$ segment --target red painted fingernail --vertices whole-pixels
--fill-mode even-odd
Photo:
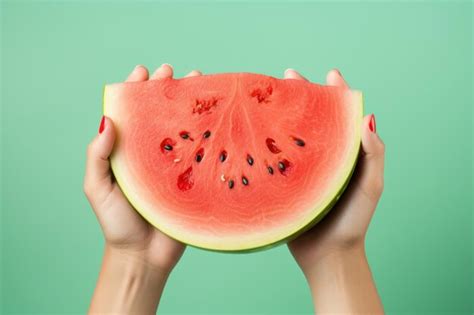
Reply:
[[[100,134],[104,131],[105,127],[105,116],[102,116],[102,117],[99,128],[99,134]]]
[[[370,118],[369,124],[369,128],[371,132],[375,133],[376,131],[376,123],[374,114],[372,114]]]

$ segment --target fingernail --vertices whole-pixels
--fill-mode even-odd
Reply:
[[[369,124],[369,128],[371,132],[376,133],[376,123],[374,114],[372,114],[370,118]]]
[[[143,67],[143,65],[139,64],[140,65],[136,65],[134,69],[135,70],[141,67]]]
[[[292,68],[287,68],[284,72],[285,74],[290,71],[294,71],[292,72],[296,71]]]
[[[168,66],[172,69],[174,70],[173,66],[172,65],[167,63],[163,63],[160,67],[163,67],[164,65]]]
[[[99,134],[100,134],[104,131],[105,127],[105,116],[102,116],[102,117],[99,128]]]

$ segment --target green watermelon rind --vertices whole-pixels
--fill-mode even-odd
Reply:
[[[347,165],[351,165],[350,170],[344,180],[342,185],[338,185],[340,188],[332,197],[325,200],[330,200],[328,204],[310,221],[301,226],[302,227],[286,236],[274,242],[260,246],[241,249],[222,249],[210,248],[203,245],[194,244],[187,241],[183,241],[169,233],[159,224],[153,220],[150,220],[145,211],[143,211],[132,202],[132,198],[128,195],[125,189],[121,189],[127,199],[135,210],[148,222],[171,238],[182,243],[192,247],[212,252],[231,253],[249,253],[261,251],[276,247],[289,242],[312,228],[325,217],[341,197],[349,184],[356,167],[361,147],[361,134],[360,130],[363,114],[363,94],[359,91],[351,90],[352,95],[358,95],[357,99],[361,98],[359,104],[348,104],[348,106],[357,106],[361,108],[358,115],[359,121],[356,125],[356,137],[359,143],[356,148],[352,153],[351,158],[352,163]],[[111,163],[111,167],[118,184],[120,188],[125,187],[120,183],[124,182],[117,171],[113,158],[109,158]],[[106,115],[105,101],[106,87],[104,85],[103,94],[103,114]]]

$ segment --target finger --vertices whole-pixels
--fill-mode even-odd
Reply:
[[[376,132],[375,117],[373,114],[364,117],[362,125],[362,147],[360,181],[361,187],[369,196],[374,197],[377,201],[383,189],[384,175],[385,145],[379,136]]]
[[[347,84],[339,70],[335,69],[329,71],[326,78],[327,84],[331,86],[336,86],[340,87],[349,88],[348,84]]]
[[[284,78],[287,79],[292,79],[303,80],[308,81],[305,77],[298,73],[296,70],[292,69],[288,68],[290,69],[285,70],[284,74]]]
[[[141,65],[137,65],[134,69],[129,75],[126,80],[126,82],[130,82],[145,81],[147,80],[149,75],[148,72],[147,68]]]
[[[202,75],[202,72],[198,70],[194,70],[192,71],[185,76],[186,77],[193,77]]]
[[[99,130],[99,132],[89,145],[87,151],[86,171],[84,181],[84,189],[89,199],[103,198],[112,188],[112,174],[111,174],[109,158],[113,148],[115,140],[115,131],[112,121],[104,115]]]
[[[150,80],[155,80],[160,79],[169,78],[173,77],[173,68],[171,65],[164,63],[166,64],[162,64],[159,68],[157,68],[150,78]]]

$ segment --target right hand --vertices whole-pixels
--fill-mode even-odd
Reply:
[[[309,275],[316,264],[329,255],[349,253],[353,251],[364,251],[365,236],[370,222],[382,193],[384,178],[384,157],[385,147],[375,128],[375,117],[371,115],[366,115],[363,120],[361,128],[362,142],[362,148],[359,160],[354,174],[348,187],[339,201],[323,220],[314,227],[288,244],[290,250],[305,275]],[[327,84],[344,88],[349,88],[338,70],[331,70],[327,76]],[[295,71],[290,69],[285,72],[285,78],[292,79],[307,80]]]

